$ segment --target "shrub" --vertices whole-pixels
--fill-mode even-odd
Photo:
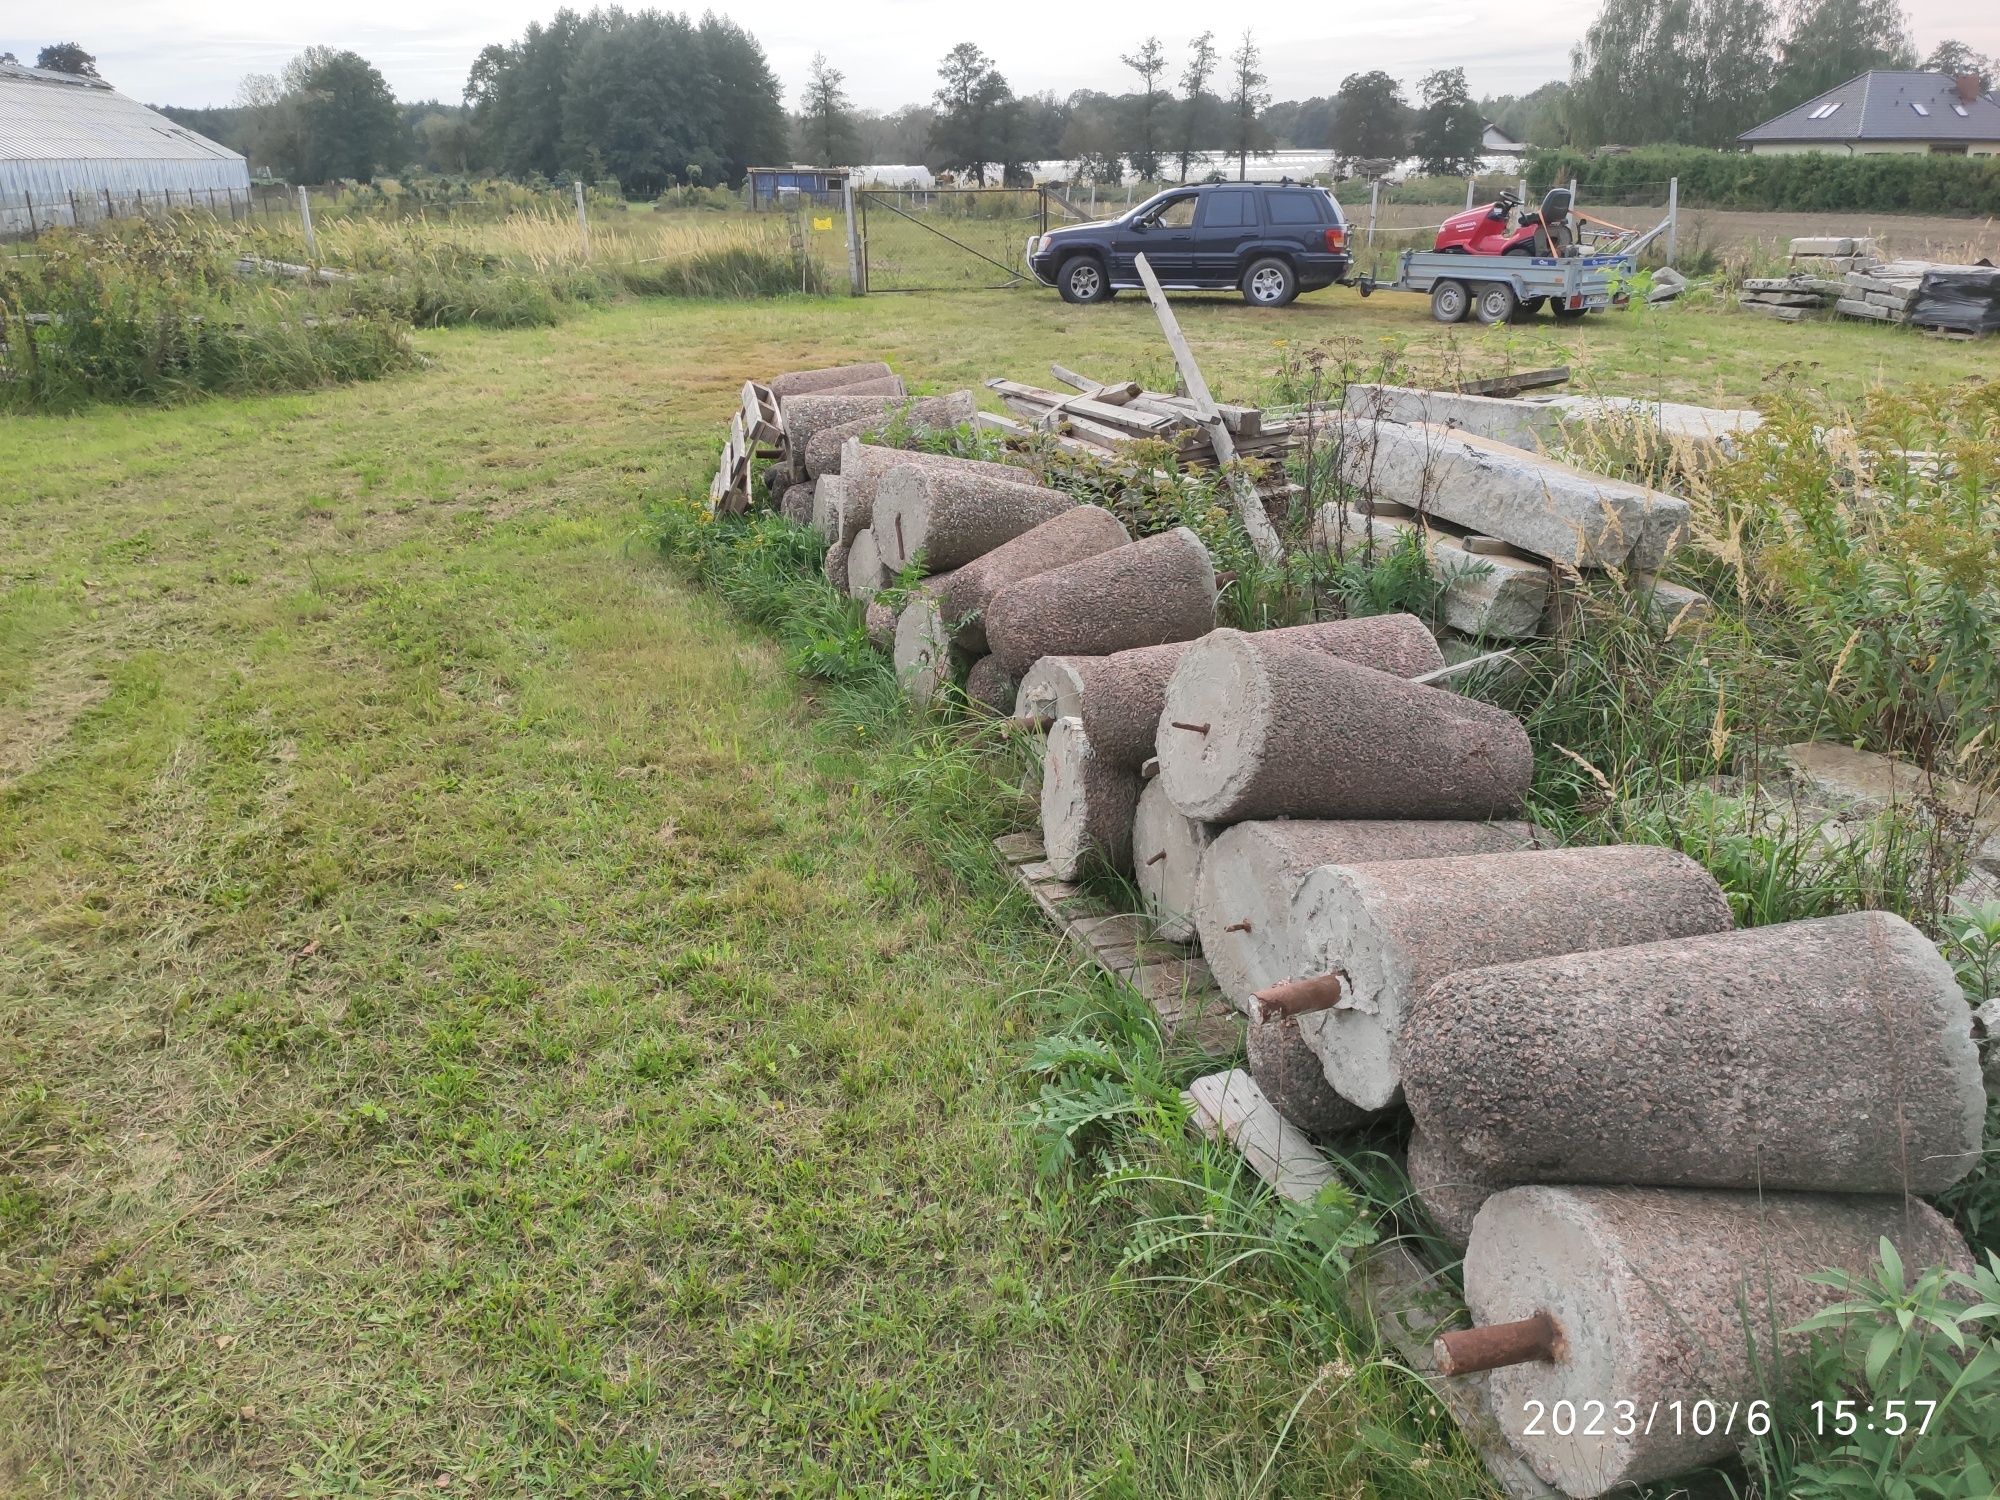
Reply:
[[[2000,213],[2000,157],[1961,157],[1902,154],[1847,156],[1818,152],[1789,155],[1757,155],[1692,147],[1650,147],[1617,153],[1589,153],[1570,148],[1531,148],[1526,163],[1532,190],[1539,194],[1554,183],[1577,179],[1584,203],[1663,203],[1665,181],[1677,177],[1682,206],[1798,212],[1843,211],[1981,216]]]

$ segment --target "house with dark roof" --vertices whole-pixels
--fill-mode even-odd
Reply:
[[[1854,154],[1910,153],[2000,155],[2000,102],[1972,75],[1955,76],[1933,72],[1873,70],[1852,79],[1740,135],[1738,140],[1755,154],[1786,154],[1815,151]]]

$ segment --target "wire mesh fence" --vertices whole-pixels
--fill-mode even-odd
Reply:
[[[1051,194],[1041,189],[940,188],[936,189],[863,189],[855,194],[867,292],[997,289],[1033,283],[1025,260],[1030,238],[1074,217],[1068,205],[1056,205],[1052,221]]]

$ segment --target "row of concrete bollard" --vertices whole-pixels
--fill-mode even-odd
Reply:
[[[1133,541],[1119,521],[1008,466],[899,451],[863,440],[886,419],[954,426],[971,398],[839,393],[781,393],[788,435],[804,431],[801,485],[783,507],[829,540],[828,577],[871,604],[870,627],[911,696],[926,702],[960,679],[973,699],[1046,730],[1040,807],[1046,859],[1064,879],[1096,866],[1130,878],[1162,937],[1197,940],[1220,989],[1247,1014],[1249,1069],[1272,1104],[1308,1134],[1333,1137],[1408,1110],[1410,1182],[1440,1237],[1462,1249],[1474,1330],[1442,1340],[1442,1368],[1490,1376],[1495,1420],[1545,1481],[1579,1498],[1668,1476],[1724,1456],[1743,1434],[1690,1422],[1552,1424],[1534,1414],[1606,1400],[1656,1408],[1758,1400],[1771,1362],[1797,1350],[1792,1327],[1838,1294],[1809,1277],[1830,1269],[1864,1272],[1885,1237],[1912,1263],[1969,1265],[1964,1242],[1918,1195],[1949,1187],[1977,1163],[1986,1101],[1967,1008],[1949,967],[1925,937],[1893,914],[1867,913],[1739,931],[1716,880],[1687,856],[1652,846],[1562,848],[1523,817],[1534,767],[1526,732],[1513,716],[1421,680],[1445,666],[1435,638],[1412,616],[1387,616],[1251,633],[1215,628],[1216,577],[1205,547],[1186,529]],[[928,573],[891,614],[874,596],[912,565]]]

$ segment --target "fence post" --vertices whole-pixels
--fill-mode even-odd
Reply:
[[[1677,240],[1678,176],[1670,178],[1667,213],[1667,228],[1665,238],[1665,265],[1672,268],[1676,260]]]
[[[843,178],[843,202],[850,283],[850,295],[859,296],[864,292],[860,235],[857,221],[855,193],[851,177]]]
[[[1518,196],[1520,204],[1525,205],[1529,202],[1529,189],[1528,180],[1525,174],[1520,177]]]
[[[1468,174],[1466,181],[1466,188],[1465,209],[1470,210],[1474,206],[1476,183],[1476,174]]]
[[[298,190],[298,203],[305,242],[309,260],[317,260],[316,239],[310,210],[308,193],[305,185],[299,185]]]
[[[574,191],[578,232],[581,255],[587,261],[590,255],[589,239],[584,190],[584,184],[577,178],[574,182]]]
[[[114,218],[115,213],[109,188],[105,187],[103,191],[107,219]]]

